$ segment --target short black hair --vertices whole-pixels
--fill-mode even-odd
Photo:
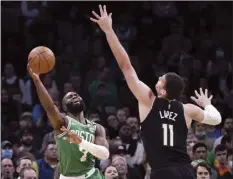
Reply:
[[[198,167],[202,167],[206,168],[209,173],[210,176],[211,174],[211,170],[210,166],[206,163],[204,162],[200,162],[202,163],[198,163],[195,168],[196,172],[197,175],[197,173]]]
[[[227,146],[223,144],[218,144],[220,145],[217,145],[215,149],[215,153],[220,152],[227,150]]]
[[[26,170],[32,170],[36,172],[36,170],[32,167],[25,167],[21,169],[19,175],[20,178],[24,178],[24,174]]]
[[[185,83],[182,77],[177,74],[173,72],[168,72],[170,73],[166,73],[165,78],[165,89],[167,94],[166,98],[170,100],[172,100],[180,98],[181,95],[184,89],[185,85]]]
[[[202,143],[196,143],[193,147],[193,148],[192,152],[195,153],[197,149],[197,148],[202,147],[204,147],[206,150],[207,152],[207,148],[206,144]]]
[[[224,135],[221,141],[221,144],[226,145],[227,141],[229,143],[231,143],[231,141],[232,139],[230,135]]]

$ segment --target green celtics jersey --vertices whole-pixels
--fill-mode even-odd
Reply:
[[[64,139],[68,137],[69,136],[65,133],[61,133],[61,134],[56,136],[56,142],[58,151],[58,155],[60,163],[60,173],[65,176],[79,176],[85,174],[94,167],[95,161],[95,157],[86,150],[82,148],[77,144],[70,143]],[[74,119],[68,116],[66,116],[68,120],[68,125],[67,129],[72,131],[78,134],[81,138],[86,140],[89,142],[94,143],[95,138],[96,124],[86,119],[86,125],[81,123],[80,123]]]

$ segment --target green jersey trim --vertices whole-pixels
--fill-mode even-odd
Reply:
[[[62,133],[56,136],[58,138],[64,137],[63,136],[67,133],[65,132]],[[70,130],[71,122],[72,121],[68,120],[68,124],[67,129]]]

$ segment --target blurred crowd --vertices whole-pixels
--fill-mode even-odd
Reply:
[[[140,128],[137,105],[137,101],[129,90],[122,74],[108,46],[104,35],[98,27],[89,20],[92,11],[98,8],[98,2],[63,2],[41,1],[35,2],[20,1],[16,2],[2,2],[2,34],[1,123],[2,136],[1,141],[1,171],[2,179],[11,179],[15,178],[24,179],[30,178],[47,179],[59,178],[59,168],[52,127],[38,99],[34,85],[26,70],[27,57],[31,49],[41,45],[49,47],[56,54],[56,65],[50,73],[40,76],[43,83],[55,103],[62,112],[61,99],[68,91],[75,91],[83,98],[87,107],[85,114],[88,119],[103,125],[106,129],[111,156],[108,160],[96,161],[96,165],[104,174],[107,179],[111,179],[114,172],[121,179],[149,179],[150,170],[140,136]],[[107,7],[113,14],[113,27],[123,45],[129,54],[133,65],[141,80],[147,84],[153,89],[159,77],[164,73],[173,71],[181,75],[186,83],[185,91],[180,100],[185,103],[190,102],[189,96],[193,95],[194,90],[200,87],[207,88],[214,96],[212,103],[220,111],[223,120],[220,126],[210,126],[196,122],[192,124],[187,139],[187,150],[197,174],[197,179],[233,179],[232,159],[233,155],[233,112],[232,65],[232,2],[148,2],[106,2]]]

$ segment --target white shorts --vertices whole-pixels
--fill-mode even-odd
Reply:
[[[94,168],[91,169],[91,170],[87,172],[87,174],[80,176],[69,176],[71,177],[67,176],[63,176],[61,173],[59,179],[85,179],[89,177],[93,174],[94,174],[94,173],[96,169]]]

